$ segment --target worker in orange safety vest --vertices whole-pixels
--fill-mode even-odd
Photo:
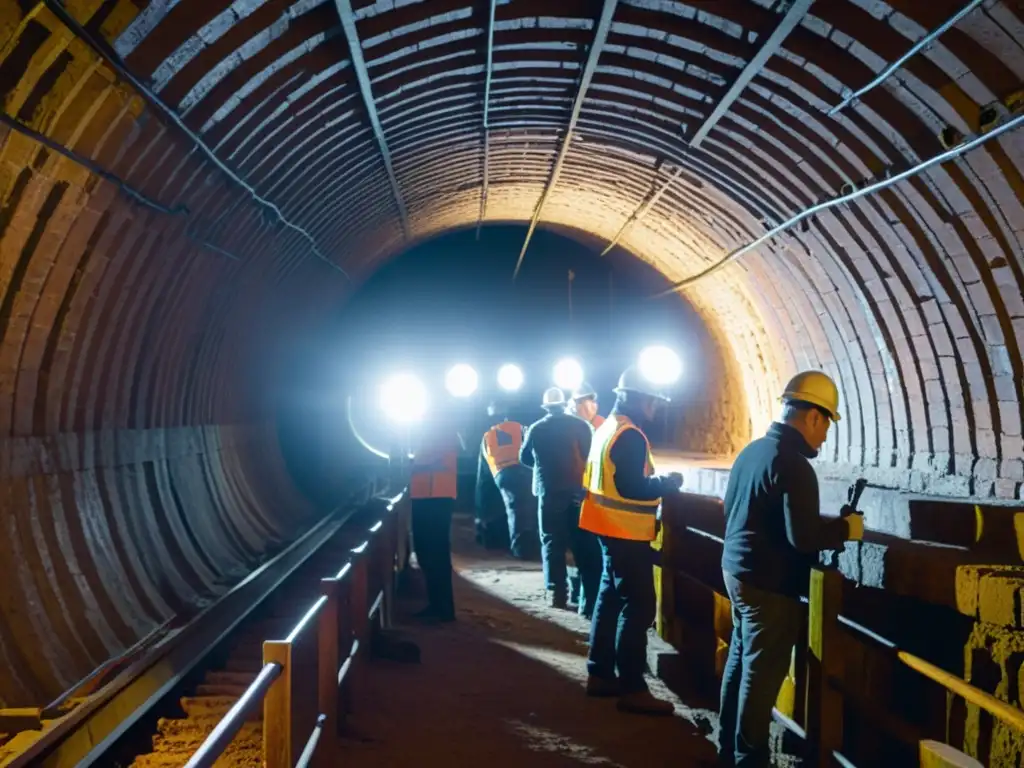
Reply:
[[[597,535],[603,554],[603,571],[591,628],[588,667],[587,695],[596,696],[619,696],[618,709],[641,714],[666,715],[673,713],[673,704],[654,697],[648,690],[644,677],[646,666],[647,632],[655,619],[656,603],[653,574],[654,552],[650,544],[656,537],[657,516],[662,496],[680,489],[683,479],[679,473],[656,477],[649,443],[642,427],[651,422],[659,405],[668,401],[631,367],[624,371],[615,390],[617,399],[609,417],[594,435],[584,473],[585,496],[580,510],[580,527]]]
[[[478,468],[478,495],[482,495],[480,486],[488,476],[499,490],[504,506],[509,545],[513,556],[520,559],[536,559],[539,554],[538,520],[536,502],[531,490],[532,472],[520,462],[520,451],[524,437],[524,428],[522,424],[508,419],[505,408],[496,401],[489,404],[488,414],[492,419],[502,419],[485,432],[482,440]],[[488,531],[485,524],[484,536],[496,538],[495,531]]]
[[[412,507],[412,523],[413,543],[418,563],[424,577],[428,599],[428,606],[417,614],[418,618],[447,622],[454,621],[455,615],[452,583],[451,526],[457,496],[458,474],[458,453],[462,438],[453,430],[447,432],[437,423],[428,426],[413,457],[409,489]]]

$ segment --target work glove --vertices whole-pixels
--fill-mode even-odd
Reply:
[[[861,513],[854,512],[843,517],[847,521],[848,527],[848,533],[847,540],[858,541],[863,539],[864,531],[864,519]]]
[[[662,486],[664,491],[679,491],[683,484],[684,479],[682,474],[677,472],[672,472],[662,477]]]

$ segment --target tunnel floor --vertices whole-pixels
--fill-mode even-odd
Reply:
[[[504,767],[599,765],[627,768],[713,766],[714,747],[696,724],[707,721],[708,712],[689,708],[654,678],[649,679],[653,692],[676,703],[674,718],[650,718],[619,713],[613,700],[588,699],[584,694],[587,621],[572,613],[546,607],[539,563],[525,564],[486,552],[473,544],[471,519],[457,516],[453,536],[458,621],[453,625],[419,626],[407,618],[423,604],[416,594],[402,599],[398,607],[399,633],[420,646],[423,658],[418,666],[383,660],[374,661],[352,725],[352,735],[342,746],[336,763],[357,768],[373,766],[443,765]]]

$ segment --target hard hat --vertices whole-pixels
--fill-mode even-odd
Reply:
[[[633,392],[641,394],[667,402],[671,399],[660,392],[648,381],[641,374],[636,366],[631,366],[624,370],[619,379],[618,385],[613,391],[617,393],[624,392]]]
[[[781,403],[802,402],[817,406],[827,411],[833,421],[838,422],[841,418],[838,411],[839,397],[837,386],[829,376],[819,371],[806,371],[798,374],[789,381],[780,399]]]
[[[596,398],[597,394],[590,384],[584,381],[573,392],[570,399],[574,401],[584,400],[588,398]]]
[[[542,402],[542,407],[548,407],[565,405],[565,397],[562,389],[555,387],[551,387],[544,391]]]

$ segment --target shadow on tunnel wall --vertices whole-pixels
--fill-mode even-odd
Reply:
[[[381,466],[351,435],[345,407],[346,398],[354,392],[357,429],[370,444],[385,447],[392,435],[376,400],[376,388],[389,373],[408,369],[422,376],[435,400],[445,398],[444,375],[450,365],[464,360],[480,371],[480,392],[461,409],[459,426],[468,441],[465,469],[472,468],[479,437],[489,425],[484,411],[489,398],[499,395],[494,376],[499,365],[513,361],[523,368],[527,380],[520,394],[507,399],[511,417],[528,424],[542,416],[539,406],[543,390],[552,384],[551,369],[560,357],[576,356],[599,395],[602,414],[610,410],[619,373],[649,344],[665,344],[677,349],[684,363],[684,376],[672,392],[673,403],[649,430],[654,445],[703,454],[733,454],[750,427],[734,378],[726,375],[732,365],[695,310],[681,298],[649,299],[666,282],[654,268],[619,250],[599,259],[600,246],[574,231],[537,231],[516,281],[511,278],[526,230],[523,225],[494,225],[483,228],[478,241],[474,230],[456,231],[420,244],[389,262],[332,316],[320,332],[292,348],[279,413],[280,436],[287,462],[299,486],[320,506],[331,506],[367,466]]]

